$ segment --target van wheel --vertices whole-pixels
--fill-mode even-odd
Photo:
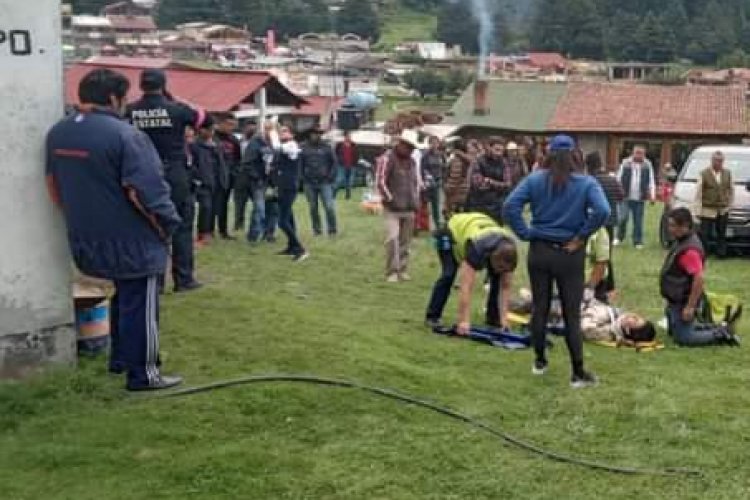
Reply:
[[[667,229],[667,214],[663,213],[660,219],[659,228],[659,236],[660,242],[663,248],[668,249],[671,245],[672,242],[669,236]]]

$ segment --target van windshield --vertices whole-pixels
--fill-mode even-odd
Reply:
[[[731,171],[734,182],[744,184],[750,181],[750,151],[741,153],[736,152],[732,153],[725,153],[725,167]],[[713,152],[697,152],[691,155],[689,162],[684,167],[680,180],[696,182],[698,178],[703,170],[710,166]]]

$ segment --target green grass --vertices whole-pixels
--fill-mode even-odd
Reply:
[[[448,111],[454,103],[454,99],[448,98],[429,98],[423,99],[416,97],[406,97],[384,96],[381,104],[376,110],[375,121],[386,121],[394,117],[400,113],[406,113],[412,110],[418,110],[427,112],[444,113]]]
[[[387,12],[382,16],[383,24],[381,28],[381,34],[377,46],[379,50],[389,50],[403,42],[414,41],[428,41],[433,39],[437,28],[437,18],[433,13],[417,11],[402,7],[395,10]]]
[[[587,345],[586,361],[604,381],[598,388],[577,392],[569,389],[565,348],[560,340],[553,351],[551,371],[543,379],[530,376],[531,353],[505,351],[431,335],[422,328],[423,311],[438,265],[426,237],[414,243],[413,283],[387,286],[382,279],[381,219],[362,215],[355,202],[340,204],[342,234],[337,240],[311,239],[305,202],[299,201],[301,233],[314,256],[299,266],[273,255],[281,245],[251,248],[241,243],[219,243],[199,254],[200,276],[209,286],[194,295],[164,297],[162,353],[167,370],[183,373],[191,385],[253,373],[289,372],[341,377],[394,388],[439,401],[538,444],[571,454],[626,465],[653,467],[681,466],[704,469],[705,479],[618,476],[548,461],[508,446],[483,433],[440,416],[354,391],[284,384],[231,389],[180,400],[141,401],[122,391],[122,380],[105,374],[103,359],[83,361],[77,371],[61,371],[24,382],[0,384],[0,482],[2,499],[199,499],[276,498],[397,499],[419,498],[624,499],[737,499],[750,497],[749,370],[744,349],[708,348],[697,350],[673,348],[646,354]],[[655,278],[662,254],[652,237],[647,250],[618,249],[616,264],[623,305],[657,319],[661,308]],[[715,290],[747,294],[748,261],[710,262],[709,282]],[[656,216],[652,208],[648,236],[654,236]],[[481,301],[475,301],[476,316],[480,318]],[[456,310],[450,302],[449,320]]]

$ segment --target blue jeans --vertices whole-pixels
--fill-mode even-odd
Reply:
[[[265,193],[266,187],[264,183],[254,183],[251,190],[251,194],[253,205],[251,220],[251,223],[247,235],[248,241],[253,242],[259,241],[265,234],[266,230],[266,218]]]
[[[669,333],[673,338],[676,344],[683,346],[700,346],[716,344],[716,337],[714,333],[714,328],[709,325],[705,325],[696,324],[695,320],[689,322],[685,322],[682,317],[683,305],[670,304],[667,308],[666,313],[668,321]]]
[[[305,191],[309,206],[314,234],[318,235],[322,234],[322,228],[318,205],[319,199],[322,200],[325,209],[328,235],[335,235],[337,232],[337,227],[334,192],[332,183],[324,183],[316,184],[306,183],[305,187]]]
[[[351,194],[355,171],[355,167],[349,167],[339,166],[338,168],[336,186],[336,191],[335,195],[338,195],[339,190],[345,189],[346,198],[347,200],[351,199]]]
[[[643,245],[643,224],[645,208],[645,202],[641,201],[627,200],[621,205],[622,211],[620,215],[620,221],[618,231],[618,238],[620,241],[624,241],[626,237],[628,221],[631,213],[633,218],[633,241],[634,245]]]

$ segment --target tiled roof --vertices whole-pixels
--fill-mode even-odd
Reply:
[[[740,87],[688,86],[666,86],[631,84],[574,83],[569,85],[566,93],[559,102],[555,113],[548,125],[550,131],[684,134],[697,135],[743,135],[748,133],[746,107],[744,90]]]
[[[234,110],[264,86],[270,89],[269,96],[269,104],[302,105],[307,102],[291,92],[267,72],[233,71],[210,71],[179,69],[165,69],[167,80],[167,89],[178,99],[211,112],[224,112]],[[75,104],[79,103],[77,94],[80,81],[91,70],[106,66],[80,63],[66,68],[65,77],[66,104]],[[117,66],[107,65],[106,67],[125,75],[131,83],[128,101],[133,101],[140,98],[139,82],[142,69],[129,66]]]
[[[558,53],[552,52],[531,52],[527,54],[529,64],[534,67],[541,68],[563,68],[567,65],[567,61],[565,57]]]
[[[120,30],[156,31],[157,27],[152,16],[139,16],[117,15],[108,15],[107,17],[114,28]]]
[[[566,86],[562,84],[535,82],[513,82],[491,81],[488,88],[487,99],[491,113],[483,115],[474,115],[474,88],[473,84],[462,94],[452,108],[453,116],[448,118],[446,122],[460,126],[468,126],[492,128],[532,133],[547,133],[547,124],[555,112],[558,101],[566,91]]]

